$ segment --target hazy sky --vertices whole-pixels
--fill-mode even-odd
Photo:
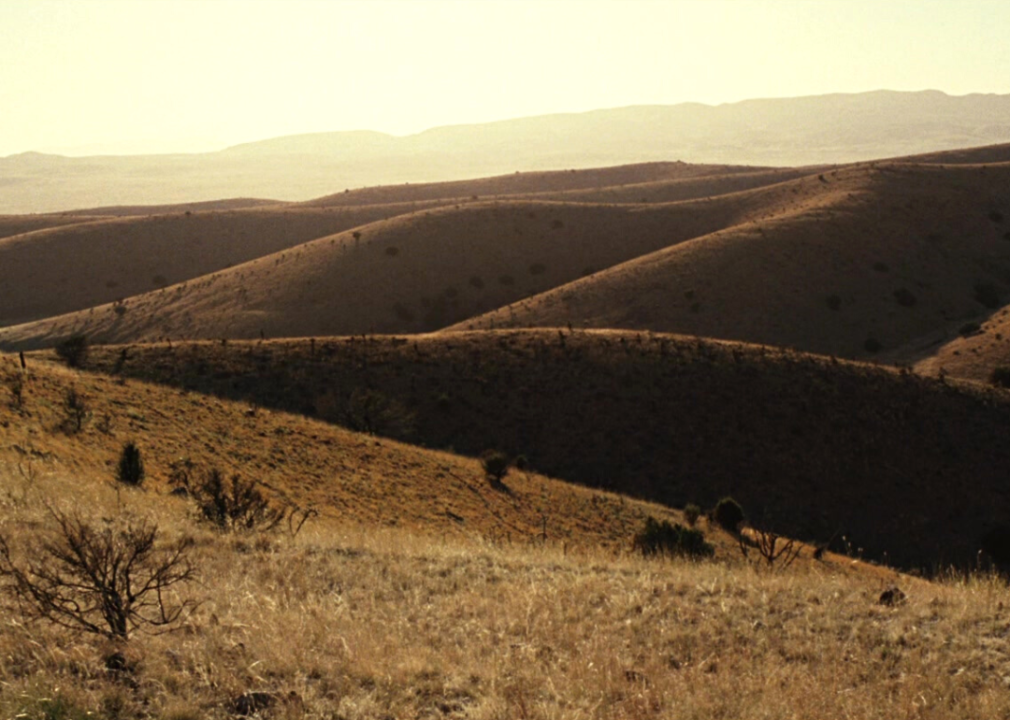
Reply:
[[[951,94],[1010,91],[1010,3],[1006,0],[535,0],[405,0],[170,0],[0,0],[0,156],[30,150],[68,153],[203,151],[241,142],[303,132],[366,129],[404,135],[435,126],[639,104],[668,104],[691,101],[715,104],[757,97],[777,97],[883,89],[939,89]]]

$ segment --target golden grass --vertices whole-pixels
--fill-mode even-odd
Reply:
[[[104,717],[228,717],[243,694],[268,692],[274,717],[663,718],[995,718],[1010,712],[1010,609],[1005,608],[1006,582],[988,576],[931,583],[899,579],[908,601],[892,608],[877,603],[885,579],[840,574],[809,565],[776,574],[734,562],[645,561],[626,553],[493,544],[473,539],[439,540],[398,530],[366,530],[322,522],[295,539],[224,537],[192,523],[179,508],[153,507],[141,493],[122,493],[118,501],[126,510],[154,514],[167,533],[194,536],[202,583],[183,592],[204,602],[177,633],[137,637],[123,651],[131,670],[119,675],[106,671],[103,658],[118,648],[91,637],[77,637],[45,627],[25,627],[10,609],[0,629],[0,715],[54,718],[54,705]],[[32,533],[38,509],[32,500],[4,518],[4,533]],[[112,513],[118,499],[108,489],[92,497],[92,513]],[[38,484],[39,493],[58,493],[62,487],[53,479]]]

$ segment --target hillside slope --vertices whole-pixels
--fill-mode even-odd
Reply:
[[[648,329],[787,346],[818,353],[867,358],[883,350],[905,349],[911,357],[918,345],[935,343],[937,337],[954,337],[965,322],[983,319],[1010,297],[1010,164],[983,166],[944,166],[885,163],[847,168],[786,183],[797,199],[795,207],[655,252],[458,325],[460,329],[504,327],[563,327]]]
[[[740,499],[752,519],[804,537],[864,549],[867,556],[905,567],[974,564],[985,533],[1010,525],[1010,499],[1004,473],[1010,462],[1010,393],[957,387],[910,374],[766,348],[643,333],[537,330],[242,343],[199,343],[93,349],[90,367],[305,414],[472,455],[492,446],[525,457],[533,468],[556,477],[651,499],[676,507],[694,501],[706,508],[727,494]]]
[[[83,506],[114,482],[116,462],[125,442],[139,446],[148,476],[144,485],[154,509],[184,518],[190,510],[185,500],[166,497],[173,465],[185,459],[198,479],[211,468],[257,482],[272,501],[314,508],[328,527],[379,529],[387,526],[435,537],[506,538],[524,543],[542,533],[545,508],[551,507],[548,530],[551,540],[587,547],[627,548],[646,516],[675,517],[663,508],[577,487],[529,472],[509,475],[507,492],[491,488],[478,461],[359,434],[317,420],[160,386],[68,370],[62,366],[30,359],[27,373],[22,373],[16,357],[0,355],[0,476],[11,497],[0,494],[0,507],[49,480],[61,489],[59,501],[74,498]],[[66,392],[73,387],[87,406],[81,431],[74,430],[64,409]],[[20,402],[7,392],[18,379],[21,385]]]
[[[434,330],[552,288],[619,263],[767,212],[770,205],[792,202],[787,193],[771,188],[751,192],[772,194],[739,198],[734,195],[689,203],[645,205],[614,205],[525,201],[475,201],[412,213],[309,242],[198,279],[90,310],[0,329],[0,345],[9,348],[38,347],[53,343],[72,332],[84,332],[97,342],[131,342],[161,338],[249,338],[261,336],[301,336]]]
[[[96,306],[196,278],[321,237],[416,209],[415,204],[338,208],[273,208],[228,211],[176,212],[172,214],[101,219],[28,232],[0,239],[0,326],[21,323]]]

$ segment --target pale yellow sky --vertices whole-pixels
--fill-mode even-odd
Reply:
[[[758,97],[780,97],[880,89],[937,89],[956,95],[978,92],[1010,93],[1010,0],[575,0],[501,1],[383,0],[1,0],[0,5],[0,156],[31,150],[69,154],[198,151],[293,133],[365,129],[405,135],[435,126],[640,104],[720,103]]]

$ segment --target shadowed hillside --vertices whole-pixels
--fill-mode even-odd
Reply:
[[[904,373],[766,348],[629,332],[571,332],[551,330],[238,343],[211,343],[95,348],[89,367],[313,415],[339,423],[473,455],[491,446],[525,456],[538,471],[581,483],[625,492],[679,507],[691,501],[708,507],[727,493],[741,501],[753,520],[769,522],[782,531],[841,545],[843,536],[870,556],[903,567],[974,563],[985,533],[1010,522],[1005,468],[1010,466],[1010,394],[956,387]]]
[[[376,207],[336,208],[275,208],[212,212],[177,211],[172,214],[100,219],[80,218],[73,224],[14,235],[0,240],[0,325],[19,323],[109,303],[202,276],[330,234],[416,209],[414,203]],[[52,219],[62,221],[69,219],[61,216]]]
[[[506,478],[507,490],[495,489],[489,484],[478,461],[359,434],[316,420],[159,386],[71,371],[59,365],[29,360],[28,373],[21,373],[17,357],[0,355],[0,472],[9,495],[0,494],[0,505],[6,514],[18,496],[34,492],[51,480],[63,491],[49,500],[72,496],[83,506],[110,488],[123,444],[129,441],[138,444],[146,467],[145,494],[141,500],[183,520],[190,508],[184,499],[167,497],[173,466],[184,460],[196,479],[211,468],[258,483],[271,500],[315,509],[328,527],[377,529],[390,526],[435,537],[506,538],[525,543],[544,533],[544,519],[549,507],[549,539],[585,547],[626,549],[647,515],[675,518],[667,509],[573,486],[530,472],[513,471]],[[72,387],[87,408],[80,431],[68,423],[64,397]],[[20,380],[20,400],[13,404],[7,390]]]

